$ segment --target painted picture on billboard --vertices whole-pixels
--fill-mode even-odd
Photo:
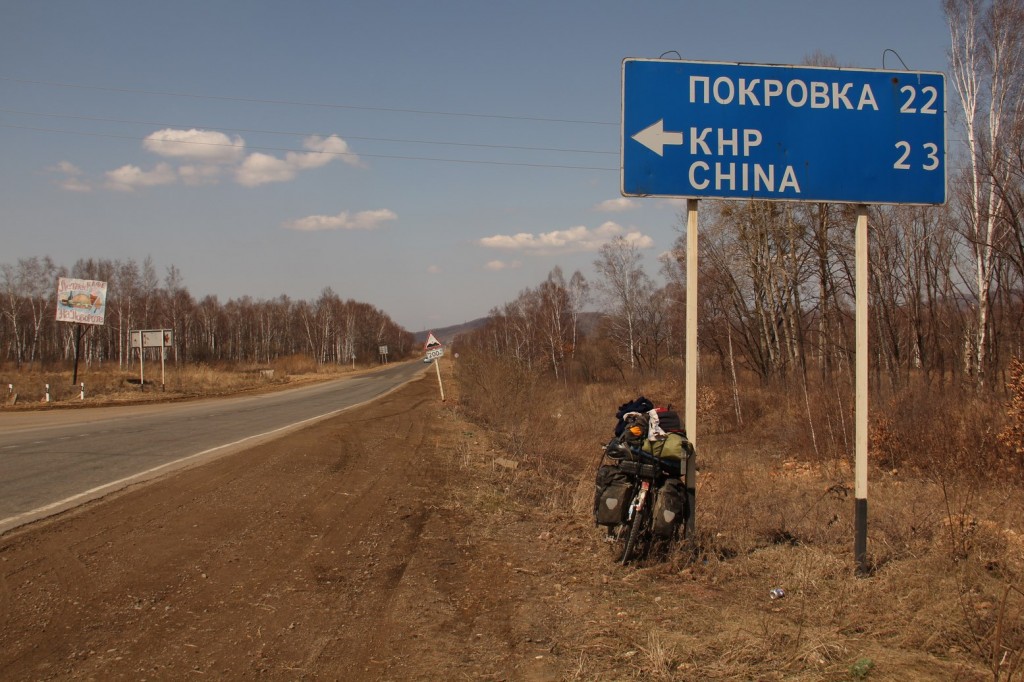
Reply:
[[[102,281],[67,278],[59,278],[58,283],[56,321],[104,325],[105,308],[107,295],[107,283]]]

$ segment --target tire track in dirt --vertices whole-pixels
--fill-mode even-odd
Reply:
[[[531,663],[533,652],[522,647],[523,633],[537,630],[537,617],[518,604],[510,550],[484,540],[453,492],[467,481],[453,461],[452,441],[460,435],[438,402],[433,384],[421,379],[395,393],[275,441],[135,487],[0,537],[0,679],[143,679],[206,675],[218,678],[432,680],[453,675],[477,679],[555,679]]]

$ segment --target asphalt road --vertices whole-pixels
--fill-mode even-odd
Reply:
[[[0,533],[168,471],[251,446],[376,398],[424,372],[424,363],[401,363],[367,374],[277,392],[233,398],[147,405],[22,413],[0,413]]]

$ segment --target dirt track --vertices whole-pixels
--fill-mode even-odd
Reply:
[[[537,577],[554,558],[536,543],[537,528],[508,526],[504,538],[489,537],[452,493],[468,482],[449,445],[462,428],[438,400],[435,384],[421,380],[380,400],[283,439],[131,489],[0,538],[0,677],[4,679],[211,679],[264,677],[274,679],[563,679],[568,665],[551,633],[559,626],[540,591],[551,592]]]

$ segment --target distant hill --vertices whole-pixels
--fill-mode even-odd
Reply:
[[[458,334],[472,331],[483,326],[489,318],[483,317],[462,324],[422,331],[414,333],[414,340],[418,343],[425,343],[427,338],[428,333],[433,333],[436,339],[444,345],[450,345]]]
[[[462,324],[422,331],[414,333],[414,340],[418,343],[425,343],[428,333],[432,332],[437,340],[444,345],[450,345],[459,334],[470,332],[479,328],[486,324],[489,318],[483,317]],[[583,312],[579,314],[578,325],[579,333],[584,336],[591,336],[596,330],[602,314],[597,312]]]

